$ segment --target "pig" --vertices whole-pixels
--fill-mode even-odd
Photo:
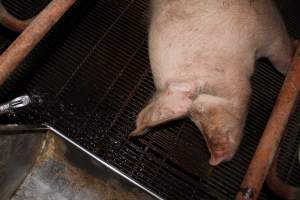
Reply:
[[[239,146],[243,132],[251,89],[250,79],[254,71],[256,60],[262,57],[268,58],[280,73],[286,73],[292,57],[292,43],[282,19],[274,3],[270,0],[151,0],[151,15],[149,35],[149,55],[156,91],[149,103],[139,114],[136,121],[136,129],[128,136],[140,136],[153,127],[177,119],[188,117],[193,121],[205,138],[211,156],[209,162],[213,166],[232,159]]]

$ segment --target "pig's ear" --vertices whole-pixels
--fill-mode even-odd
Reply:
[[[163,91],[156,93],[150,102],[140,113],[137,118],[136,125],[136,129],[130,133],[129,137],[141,135],[145,133],[147,129],[166,122],[180,118],[184,117],[186,116],[191,105],[192,101],[186,93],[182,92]]]

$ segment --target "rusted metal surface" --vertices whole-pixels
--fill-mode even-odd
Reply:
[[[33,20],[33,18],[32,18],[25,20],[21,20],[17,18],[8,12],[6,8],[3,5],[1,1],[0,3],[0,23],[5,27],[13,31],[20,32],[22,32]]]
[[[266,180],[267,183],[269,188],[279,197],[285,200],[300,200],[300,188],[295,187],[283,182],[277,175],[277,170],[278,154],[277,154],[274,160]]]
[[[282,87],[275,106],[272,113],[261,139],[254,156],[251,162],[245,177],[242,183],[240,192],[236,195],[236,200],[253,200],[257,199],[269,170],[283,134],[290,115],[292,112],[298,98],[300,86],[300,45],[295,54],[294,60],[290,68],[285,81]],[[247,191],[252,191],[253,195],[248,195]]]
[[[3,83],[15,69],[24,59],[38,43],[46,34],[53,26],[63,15],[77,0],[53,0],[30,24],[14,42],[7,49],[0,57],[0,85],[4,84]]]
[[[66,200],[110,200],[114,199],[131,200],[152,200],[154,197],[114,172],[109,168],[91,157],[79,148],[63,138],[56,135],[43,126],[38,127],[23,125],[0,125],[0,131],[2,135],[0,135],[0,200],[29,200],[36,199],[51,200],[55,199]],[[40,133],[45,133],[46,129],[49,132],[45,135]],[[31,130],[36,133],[27,133]],[[2,133],[7,129],[7,134]]]
[[[43,153],[39,156],[35,165],[19,189],[12,198],[11,200],[28,200],[37,199],[50,200],[54,199],[69,200],[110,200],[114,199],[131,200],[150,200],[154,198],[138,188],[130,185],[122,180],[119,176],[116,176],[108,170],[94,161],[85,154],[80,153],[75,147],[65,142],[65,141],[49,132]]]
[[[13,131],[9,131],[9,133],[5,134],[5,130],[3,129],[0,136],[0,200],[8,200],[14,193],[25,178],[34,164],[38,154],[40,153],[40,149],[44,136],[43,134],[38,134],[26,133],[19,135],[13,134]],[[4,125],[0,127],[5,128]]]
[[[13,135],[24,134],[41,133],[45,133],[48,129],[48,128],[44,126],[28,125],[8,124],[10,125],[0,125],[0,136],[3,135]]]
[[[50,200],[54,199],[71,200],[109,200],[113,199],[132,200],[136,200],[140,199],[147,200],[155,199],[140,188],[131,183],[91,157],[69,142],[49,131],[45,138],[44,132],[49,129],[43,126],[38,127],[23,125],[0,125],[0,159],[0,200],[28,200],[37,199]],[[5,130],[7,130],[7,134],[4,134]],[[28,133],[31,129],[33,133]]]

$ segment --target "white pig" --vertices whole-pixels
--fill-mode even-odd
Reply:
[[[137,118],[136,129],[129,136],[143,135],[147,129],[169,121],[188,116],[200,129],[207,143],[211,156],[209,163],[216,166],[223,161],[230,160],[234,155],[242,138],[249,98],[251,94],[250,78],[253,73],[256,60],[261,57],[267,57],[281,73],[285,73],[291,61],[292,54],[291,41],[287,33],[285,26],[277,9],[271,0],[152,0],[152,7],[151,22],[149,34],[149,47],[150,61],[155,85],[157,90],[150,102],[140,113]]]

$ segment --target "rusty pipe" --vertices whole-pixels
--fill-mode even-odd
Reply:
[[[0,84],[1,86],[9,76],[16,68],[25,58],[46,34],[56,23],[64,14],[77,0],[52,0],[47,7],[42,10],[30,24],[20,35],[6,50],[0,57]]]
[[[300,46],[299,44],[294,57],[292,65],[289,70],[284,83],[282,87],[274,108],[270,118],[262,136],[259,144],[250,164],[250,165],[242,183],[240,190],[237,195],[235,199],[238,200],[256,200],[260,192],[265,179],[267,175],[279,145],[279,143],[282,137],[287,123],[290,115],[292,112],[298,98],[300,87]]]
[[[278,152],[277,155],[275,157],[268,175],[266,181],[269,188],[272,191],[279,197],[285,200],[300,200],[300,188],[295,187],[285,183],[277,176],[277,170],[278,156]]]
[[[18,19],[8,12],[6,8],[3,5],[1,1],[0,3],[0,22],[2,25],[10,30],[17,32],[22,32],[33,20],[33,18],[28,19],[26,20],[22,20]]]

